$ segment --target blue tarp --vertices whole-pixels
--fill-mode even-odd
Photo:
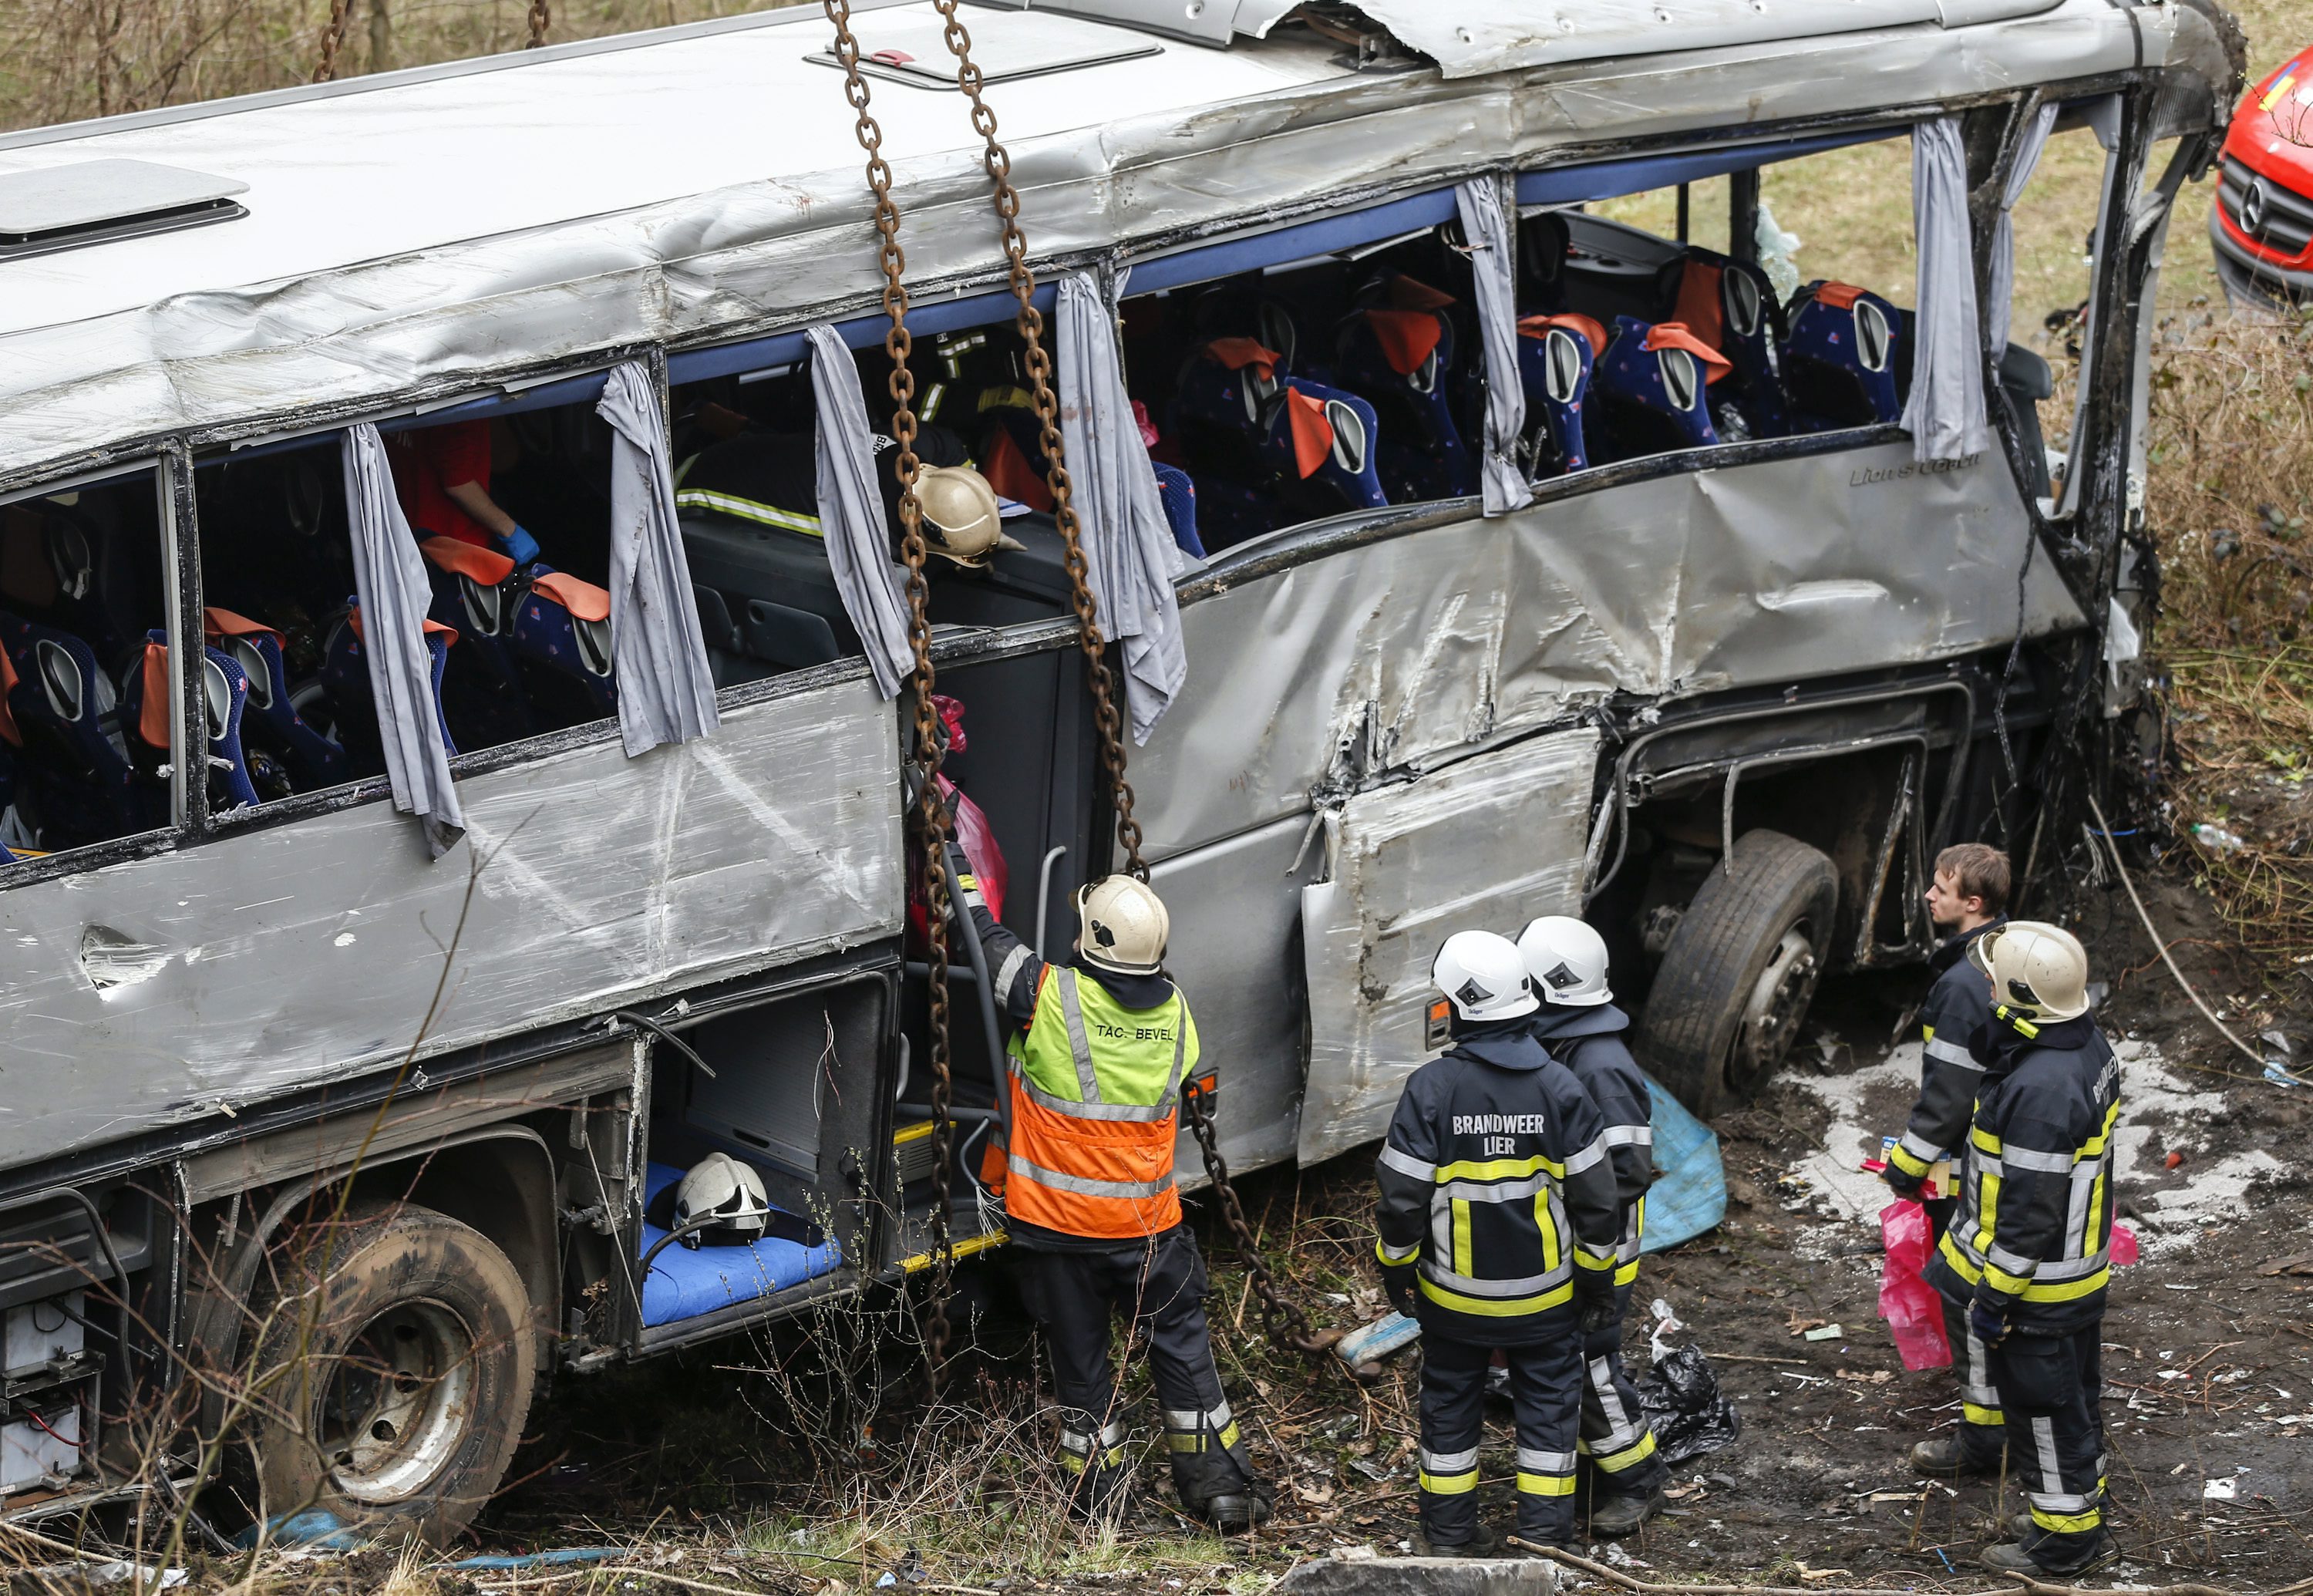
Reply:
[[[678,1243],[660,1250],[642,1291],[643,1324],[649,1327],[695,1317],[736,1303],[752,1301],[831,1272],[841,1262],[838,1244],[832,1238],[815,1248],[786,1239],[768,1239],[744,1246],[703,1247],[693,1251]],[[646,1190],[646,1208],[683,1176],[682,1168],[655,1162],[649,1165]],[[640,1252],[645,1253],[669,1232],[646,1222],[641,1227]]]
[[[1662,1251],[1713,1230],[1724,1218],[1728,1195],[1718,1139],[1710,1128],[1686,1110],[1665,1087],[1649,1078],[1654,1165],[1657,1177],[1646,1197],[1643,1253]]]

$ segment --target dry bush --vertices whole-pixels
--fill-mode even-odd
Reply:
[[[2153,649],[2168,676],[2177,831],[2188,838],[2221,913],[2273,974],[2313,979],[2313,815],[2306,798],[2313,762],[2313,551],[2306,533],[2313,510],[2313,317],[2263,322],[2203,311],[2165,319],[2153,345],[2147,512],[2162,558],[2164,613]]]
[[[0,8],[0,128],[33,127],[295,85],[312,78],[331,13],[330,0],[13,0]],[[497,53],[523,47],[529,37],[529,0],[347,0],[347,34],[338,62],[339,77]],[[550,0],[549,42],[562,42],[783,6],[797,0]]]

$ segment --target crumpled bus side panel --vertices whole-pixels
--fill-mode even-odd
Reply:
[[[1296,916],[1304,889],[1322,877],[1323,845],[1299,846],[1313,808],[1382,801],[1420,804],[1475,753],[1526,731],[1561,726],[1615,692],[1669,698],[1957,657],[2014,637],[2030,525],[2004,460],[1990,454],[1955,469],[1918,468],[1903,442],[1652,479],[1545,502],[1499,521],[1469,518],[1333,550],[1261,575],[1262,544],[1234,550],[1189,586],[1182,614],[1190,666],[1184,690],[1131,764],[1137,810],[1159,879],[1200,884],[1199,936],[1175,935],[1168,963],[1198,1005],[1206,1045],[1246,1089],[1223,1098],[1224,1150],[1239,1160],[1264,1161],[1297,1139],[1304,1160],[1379,1133],[1360,1115],[1382,1080],[1420,1061],[1382,1055],[1409,1039],[1389,1018],[1403,994],[1355,982],[1318,991],[1316,923]],[[1498,859],[1491,811],[1458,823],[1449,805],[1437,823],[1509,880],[1531,869],[1579,867],[1581,824],[1526,838]],[[1306,934],[1312,1027],[1356,1040],[1315,1050],[1297,1133],[1291,1093],[1303,1063],[1280,965],[1298,963],[1280,925]],[[1461,913],[1499,930],[1493,911],[1441,877],[1405,880],[1405,900],[1341,907],[1339,916]],[[2044,552],[2027,573],[2021,617],[2027,636],[2080,625],[2082,619]],[[1595,772],[1558,771],[1550,801],[1587,822]],[[1418,772],[1410,789],[1371,785]],[[1347,1131],[1327,1127],[1335,1112],[1352,1114]]]
[[[1581,863],[1599,735],[1587,727],[1539,737],[1465,761],[1412,783],[1360,794],[1328,822],[1333,839],[1332,878],[1303,889],[1302,904],[1311,1036],[1307,1088],[1298,1131],[1298,1160],[1308,1165],[1383,1136],[1406,1077],[1431,1054],[1423,1045],[1431,964],[1442,941],[1456,930],[1481,927],[1512,935],[1537,914],[1579,913]]]
[[[431,862],[415,821],[382,800],[0,894],[0,937],[9,950],[10,979],[0,991],[7,1090],[0,1122],[0,1168],[169,1124],[207,1120],[256,1100],[387,1067],[414,1047],[420,1057],[652,998],[659,992],[895,933],[901,903],[897,745],[892,709],[860,679],[727,711],[717,736],[627,760],[616,738],[461,780],[467,843]]]

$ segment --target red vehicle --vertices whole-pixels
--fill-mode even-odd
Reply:
[[[2313,303],[2313,48],[2307,48],[2248,91],[2237,109],[2220,156],[2220,181],[2210,223],[2216,268],[2229,297],[2238,304],[2268,306]]]

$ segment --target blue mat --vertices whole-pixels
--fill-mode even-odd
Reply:
[[[1649,1077],[1656,1179],[1646,1196],[1643,1253],[1665,1250],[1717,1228],[1725,1215],[1728,1195],[1717,1135],[1684,1108],[1667,1089]]]
[[[702,1315],[737,1303],[753,1301],[831,1272],[840,1264],[840,1248],[831,1237],[819,1248],[809,1248],[789,1240],[768,1239],[745,1246],[709,1246],[692,1250],[677,1242],[663,1249],[654,1260],[642,1291],[642,1317],[645,1327],[655,1327]],[[654,1162],[648,1166],[645,1196],[646,1209],[669,1187],[680,1182],[683,1169]],[[640,1251],[646,1253],[669,1231],[646,1222],[641,1228]]]

